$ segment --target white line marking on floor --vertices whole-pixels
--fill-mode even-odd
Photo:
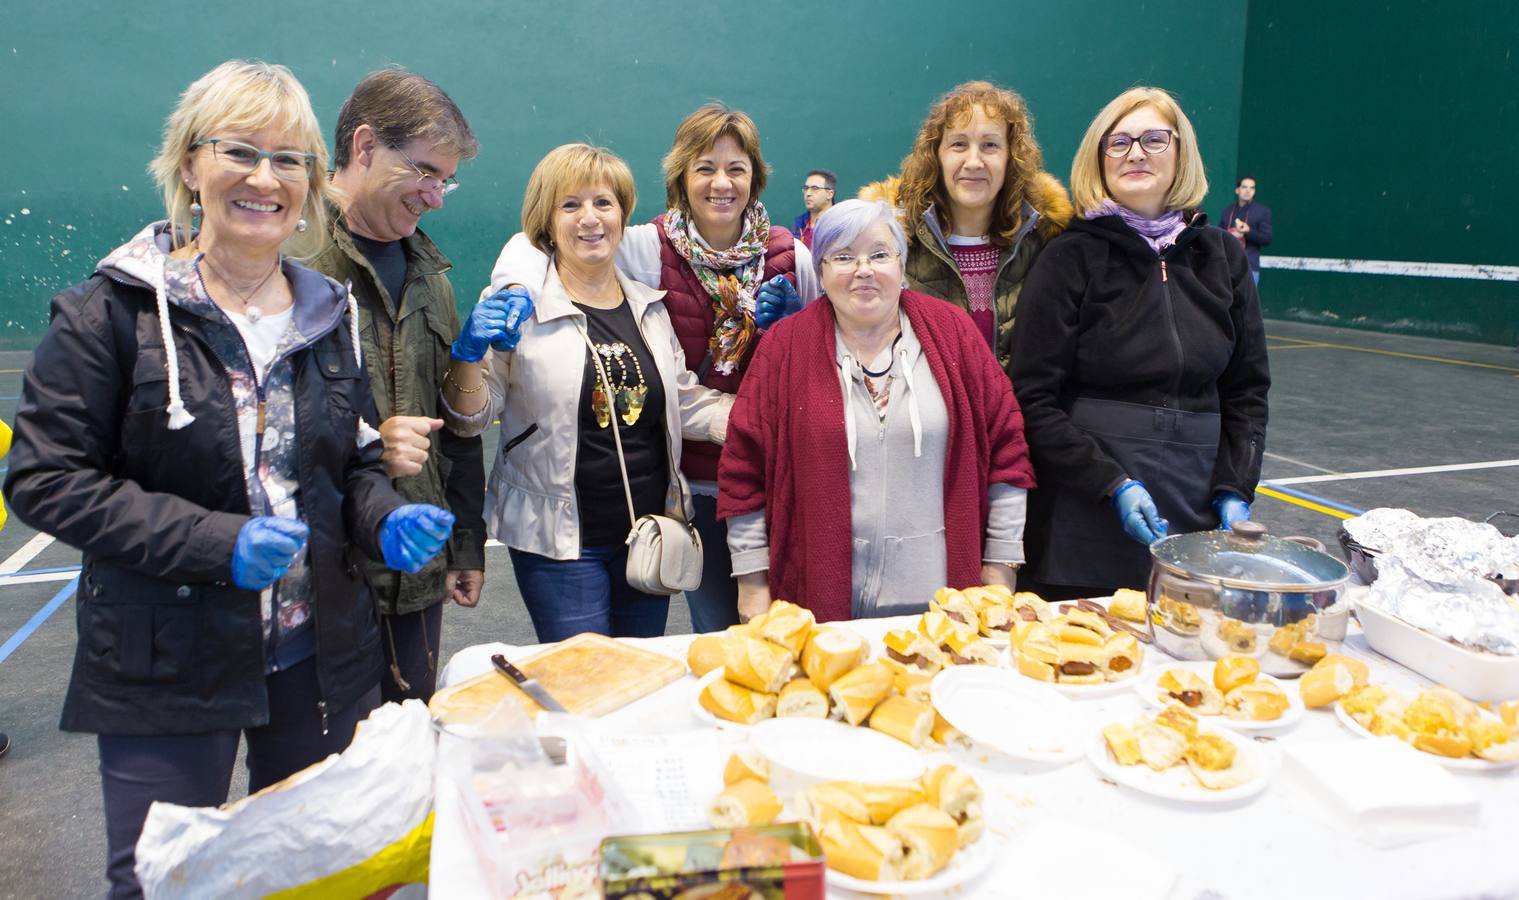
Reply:
[[[1323,475],[1291,477],[1279,479],[1267,479],[1263,483],[1286,486],[1291,485],[1346,480],[1351,480],[1480,470],[1519,466],[1519,459],[1511,459],[1485,462],[1364,471],[1351,473],[1331,473]]]
[[[1306,468],[1323,473],[1330,474],[1336,474],[1335,470],[1326,468],[1289,457],[1269,452],[1262,454],[1267,458],[1277,460]],[[1284,484],[1290,482],[1277,479],[1265,479],[1275,483],[1280,483]]]
[[[38,533],[0,565],[0,576],[7,576],[17,572],[37,556],[53,542],[54,538],[48,534]]]
[[[79,576],[79,570],[73,569],[67,571],[32,574],[25,574],[0,576],[0,588],[6,588],[19,585],[70,580]]]
[[[1428,262],[1373,260],[1276,256],[1261,256],[1260,263],[1262,268],[1359,274],[1368,274],[1515,282],[1519,280],[1519,266],[1441,263]]]
[[[495,539],[488,539],[484,545],[486,548],[501,547],[505,545]]]

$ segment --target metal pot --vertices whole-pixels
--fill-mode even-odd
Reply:
[[[1324,652],[1334,652],[1344,640],[1350,609],[1344,598],[1350,573],[1345,563],[1325,552],[1323,544],[1310,538],[1277,538],[1268,536],[1264,525],[1248,521],[1235,524],[1233,531],[1207,531],[1169,536],[1151,544],[1152,570],[1147,590],[1149,619],[1155,646],[1184,661],[1215,659],[1229,652],[1257,656],[1264,672],[1281,677],[1299,676]]]

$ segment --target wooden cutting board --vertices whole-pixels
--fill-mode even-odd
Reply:
[[[509,659],[530,677],[534,678],[571,713],[594,717],[601,716],[629,704],[682,677],[688,671],[685,665],[673,658],[597,634],[583,633],[551,646],[524,660]],[[428,707],[436,717],[451,722],[466,721],[485,713],[504,697],[510,696],[520,701],[529,712],[535,713],[542,708],[508,677],[493,669],[435,694]]]

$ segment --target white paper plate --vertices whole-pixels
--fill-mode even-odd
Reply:
[[[975,741],[1014,758],[1042,762],[1070,762],[1082,754],[1084,720],[1075,705],[1044,685],[1010,670],[976,666],[949,668],[939,673],[932,682],[931,691],[934,707],[947,722]]]
[[[1422,755],[1452,770],[1482,772],[1494,771],[1509,768],[1519,764],[1519,760],[1500,762],[1492,762],[1476,757],[1454,758],[1412,748]],[[1341,702],[1336,701],[1334,707],[1337,718],[1350,731],[1360,737],[1372,738],[1377,737],[1345,711]],[[1485,710],[1480,710],[1478,714],[1498,721],[1498,717]]]
[[[1231,719],[1225,715],[1198,715],[1199,721],[1237,731],[1255,731],[1283,729],[1294,725],[1302,718],[1305,708],[1297,687],[1284,685],[1277,678],[1261,673],[1256,679],[1274,683],[1288,697],[1289,708],[1276,719],[1259,721]],[[1174,669],[1183,669],[1193,672],[1211,685],[1215,663],[1211,661],[1173,662],[1156,665],[1139,676],[1134,686],[1142,701],[1155,708],[1163,708],[1167,703],[1156,685],[1165,672]]]
[[[927,767],[919,752],[903,742],[867,727],[856,727],[832,720],[797,717],[765,719],[749,728],[749,744],[771,762],[773,783],[777,767],[795,777],[787,787],[799,787],[807,783],[834,781],[884,782],[917,779]],[[782,785],[773,785],[779,792]]]
[[[826,879],[830,885],[863,893],[883,895],[919,895],[945,891],[975,879],[987,871],[997,859],[998,853],[990,834],[984,834],[980,839],[968,847],[958,850],[944,869],[931,878],[913,881],[871,881],[859,879],[831,869],[826,870]]]
[[[1200,732],[1216,734],[1232,743],[1236,749],[1236,765],[1242,765],[1255,774],[1247,781],[1234,787],[1222,790],[1211,790],[1201,785],[1184,761],[1159,772],[1142,763],[1131,766],[1122,766],[1113,758],[1100,731],[1093,735],[1087,746],[1088,759],[1101,774],[1119,784],[1140,792],[1164,799],[1197,804],[1214,804],[1227,803],[1251,797],[1261,792],[1269,783],[1269,774],[1264,757],[1250,738],[1224,730],[1202,726]]]

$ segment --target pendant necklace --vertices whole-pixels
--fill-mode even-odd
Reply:
[[[244,305],[243,314],[251,325],[259,322],[262,316],[262,310],[249,298],[256,297],[273,276],[281,267],[281,262],[277,261],[271,269],[252,289],[249,293],[245,294],[211,264],[208,256],[202,251],[200,261],[233,292]]]

